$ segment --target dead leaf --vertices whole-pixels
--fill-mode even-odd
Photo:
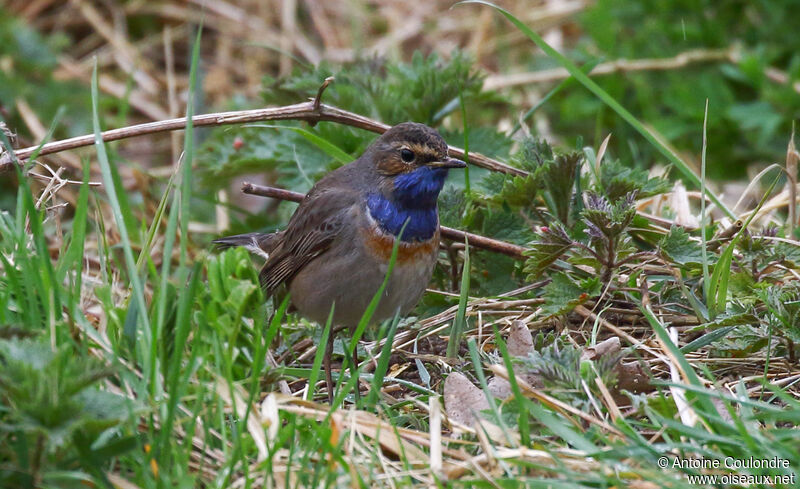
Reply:
[[[532,335],[526,324],[522,321],[517,320],[512,322],[507,342],[508,353],[515,357],[525,357],[534,352],[533,340]]]
[[[581,356],[581,360],[596,360],[601,357],[611,355],[615,355],[619,353],[621,349],[620,339],[617,337],[611,337],[597,344],[593,347],[586,347]]]
[[[620,363],[614,368],[617,375],[617,384],[613,391],[627,390],[634,393],[650,392],[653,388],[650,382],[650,378],[644,370],[641,363],[637,361]]]
[[[472,426],[475,421],[475,414],[483,410],[490,408],[488,401],[483,391],[474,385],[462,374],[458,372],[453,372],[445,379],[443,392],[444,396],[445,410],[449,419],[468,426]]]
[[[510,384],[508,380],[498,377],[492,377],[487,384],[487,388],[490,393],[495,397],[499,399],[506,399],[512,395],[512,389]]]
[[[688,196],[685,186],[679,181],[674,184],[672,195],[670,197],[670,207],[675,211],[675,217],[674,221],[677,225],[695,228],[699,226],[698,218],[692,214]]]

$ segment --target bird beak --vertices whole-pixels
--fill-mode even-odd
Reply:
[[[439,168],[464,168],[467,166],[465,162],[454,158],[449,158],[442,161],[436,161],[428,163],[428,167]]]

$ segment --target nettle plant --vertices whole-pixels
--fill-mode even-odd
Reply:
[[[482,200],[485,206],[506,206],[523,215],[534,231],[524,267],[527,281],[550,280],[544,288],[545,312],[554,315],[566,313],[582,302],[599,295],[606,288],[613,292],[620,287],[615,283],[622,266],[653,258],[657,235],[648,222],[636,214],[636,198],[653,196],[667,191],[672,186],[664,178],[651,178],[646,171],[628,168],[618,161],[589,165],[589,159],[594,157],[592,151],[557,153],[544,141],[532,139],[523,143],[522,148],[512,159],[518,166],[530,172],[529,176],[500,179],[494,176],[487,177]]]
[[[3,487],[77,487],[91,476],[101,481],[107,481],[103,471],[114,459],[140,445],[139,435],[131,434],[129,421],[134,410],[132,403],[120,396],[97,388],[115,372],[96,359],[76,352],[69,344],[54,350],[46,342],[32,339],[0,339],[0,452],[0,481]]]
[[[677,320],[697,325],[688,338],[711,332],[704,343],[691,346],[693,350],[711,344],[712,353],[724,356],[745,356],[768,347],[773,354],[797,358],[796,343],[800,338],[800,293],[792,272],[800,261],[800,248],[781,237],[782,230],[773,226],[760,230],[751,230],[746,226],[731,234],[712,221],[697,231],[674,225],[667,229],[656,226],[637,212],[637,202],[669,191],[673,185],[664,178],[651,178],[645,170],[632,169],[615,160],[597,164],[592,151],[557,153],[543,141],[530,140],[514,158],[517,165],[531,172],[529,176],[501,179],[490,175],[483,188],[489,191],[480,197],[484,206],[504,206],[522,215],[538,232],[528,244],[528,258],[524,266],[528,281],[548,280],[542,291],[544,313],[553,316],[564,316],[580,304],[589,303],[599,312],[607,305],[636,311],[645,299],[666,316],[666,323]]]

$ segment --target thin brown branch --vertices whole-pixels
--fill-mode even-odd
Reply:
[[[332,76],[328,76],[323,82],[319,88],[315,98],[314,97],[313,102],[312,109],[316,112],[320,111],[322,96],[325,90],[331,83],[335,81],[335,78]],[[315,123],[311,121],[310,125],[314,125]]]
[[[463,243],[466,240],[470,246],[503,254],[518,260],[524,260],[525,258],[523,254],[526,249],[523,247],[502,241],[471,233],[443,226],[441,226],[441,234],[443,238]],[[300,202],[305,196],[304,194],[288,190],[253,184],[245,181],[242,186],[242,192],[248,194],[274,198],[296,202]]]
[[[773,67],[766,67],[764,70],[766,77],[773,82],[780,85],[790,85],[795,92],[800,93],[800,82],[796,81],[792,82],[792,77],[786,72]]]
[[[723,230],[720,233],[707,243],[708,249],[713,251],[718,249],[724,242],[730,240],[734,235],[740,231],[743,226],[743,222],[740,218]]]
[[[359,128],[382,134],[391,127],[363,116],[321,103],[316,110],[312,101],[287,106],[207,114],[195,116],[192,120],[195,127],[228,125],[273,120],[300,120],[313,123],[324,121],[334,122]],[[175,118],[109,130],[102,133],[103,141],[107,142],[146,135],[185,129],[186,125],[186,118]],[[94,135],[90,134],[44,144],[38,155],[45,155],[92,145],[94,144]],[[526,172],[480,154],[470,152],[469,157],[470,164],[490,170],[518,176],[527,176]],[[16,159],[23,162],[34,153],[37,145],[15,151]],[[2,153],[0,157],[0,172],[12,169],[13,161],[10,155]],[[453,157],[464,159],[464,149],[451,146],[449,150]]]
[[[741,50],[735,45],[725,49],[704,49],[690,50],[669,58],[620,59],[598,64],[588,75],[594,76],[643,71],[661,71],[672,70],[685,67],[692,64],[722,62],[737,64],[742,60]],[[551,69],[502,75],[494,75],[487,77],[484,83],[484,89],[498,89],[522,85],[560,81],[571,76],[565,68],[555,68]],[[790,85],[795,92],[800,93],[800,82],[794,81],[787,72],[769,66],[764,69],[765,77],[776,84],[785,85]]]
[[[691,64],[708,62],[731,61],[735,55],[734,47],[720,50],[707,50],[703,49],[686,51],[670,58],[640,59],[631,60],[621,59],[598,64],[589,74],[594,76],[625,72],[669,70],[684,67]],[[484,89],[494,89],[529,84],[557,81],[567,79],[570,75],[564,67],[545,70],[505,75],[496,75],[488,77],[484,83]]]

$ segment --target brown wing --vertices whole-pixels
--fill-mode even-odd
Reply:
[[[212,243],[220,250],[224,250],[233,247],[239,246],[244,247],[252,253],[261,255],[270,254],[280,241],[283,235],[281,232],[265,234],[265,233],[252,232],[244,234],[223,237],[213,240]]]
[[[343,228],[345,219],[350,208],[357,203],[357,196],[354,192],[341,189],[330,189],[317,192],[312,190],[302,202],[290,220],[281,242],[273,251],[260,273],[260,283],[270,296],[280,285],[289,281],[308,263],[326,251]]]

